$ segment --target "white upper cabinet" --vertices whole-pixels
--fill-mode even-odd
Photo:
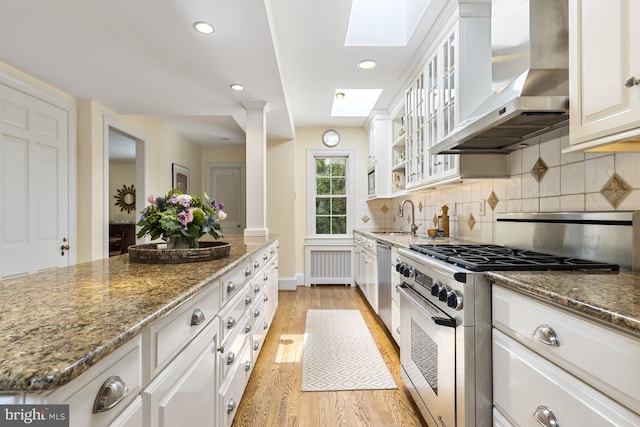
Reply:
[[[373,119],[369,128],[368,135],[368,141],[369,151],[367,172],[368,172],[369,187],[368,198],[380,198],[389,197],[391,192],[391,150],[392,128],[392,120],[386,117],[376,114]]]
[[[600,147],[604,150],[613,148],[625,149],[621,147],[606,146],[619,141],[623,141],[635,138],[635,149],[640,152],[640,26],[636,23],[640,13],[640,3],[636,0],[570,0],[569,7],[570,51],[570,141],[574,149],[587,149]],[[633,149],[634,142],[625,144],[629,149]]]
[[[480,7],[469,9],[459,7],[448,19],[431,45],[425,64],[410,84],[405,93],[406,151],[406,189],[433,185],[465,176],[481,177],[485,175],[476,156],[463,156],[451,154],[439,155],[431,154],[431,148],[452,132],[491,92],[491,38],[489,9]],[[502,168],[503,159],[499,159],[498,169]],[[493,168],[492,177],[497,172]],[[470,165],[472,172],[467,170]]]

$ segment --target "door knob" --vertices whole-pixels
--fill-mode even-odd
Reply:
[[[67,243],[68,241],[66,237],[63,238],[63,243],[60,247],[61,252],[61,256],[64,256],[65,252],[66,250],[67,252],[70,248],[69,244]]]

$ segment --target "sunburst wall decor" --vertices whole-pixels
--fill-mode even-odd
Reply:
[[[123,184],[123,188],[117,190],[117,194],[113,197],[116,199],[115,205],[119,207],[121,211],[125,211],[128,213],[135,210],[135,189],[133,184],[129,187]]]

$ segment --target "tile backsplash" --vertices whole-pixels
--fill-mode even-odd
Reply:
[[[562,153],[563,149],[569,146],[568,128],[563,128],[537,138],[530,146],[509,154],[509,178],[495,179],[469,180],[432,189],[414,192],[395,198],[364,201],[359,204],[356,228],[409,230],[410,213],[401,218],[397,213],[400,203],[407,198],[414,202],[416,214],[415,223],[421,225],[417,233],[426,234],[426,229],[434,227],[434,217],[441,215],[443,204],[449,206],[450,235],[476,241],[494,242],[496,213],[511,212],[598,211],[640,210],[640,153],[586,153],[580,152]]]

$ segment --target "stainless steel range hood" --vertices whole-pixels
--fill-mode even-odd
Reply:
[[[491,36],[492,42],[492,93],[469,117],[464,120],[444,139],[431,149],[436,154],[479,153],[507,153],[522,147],[523,141],[568,124],[569,83],[568,78],[568,0],[492,0]]]

